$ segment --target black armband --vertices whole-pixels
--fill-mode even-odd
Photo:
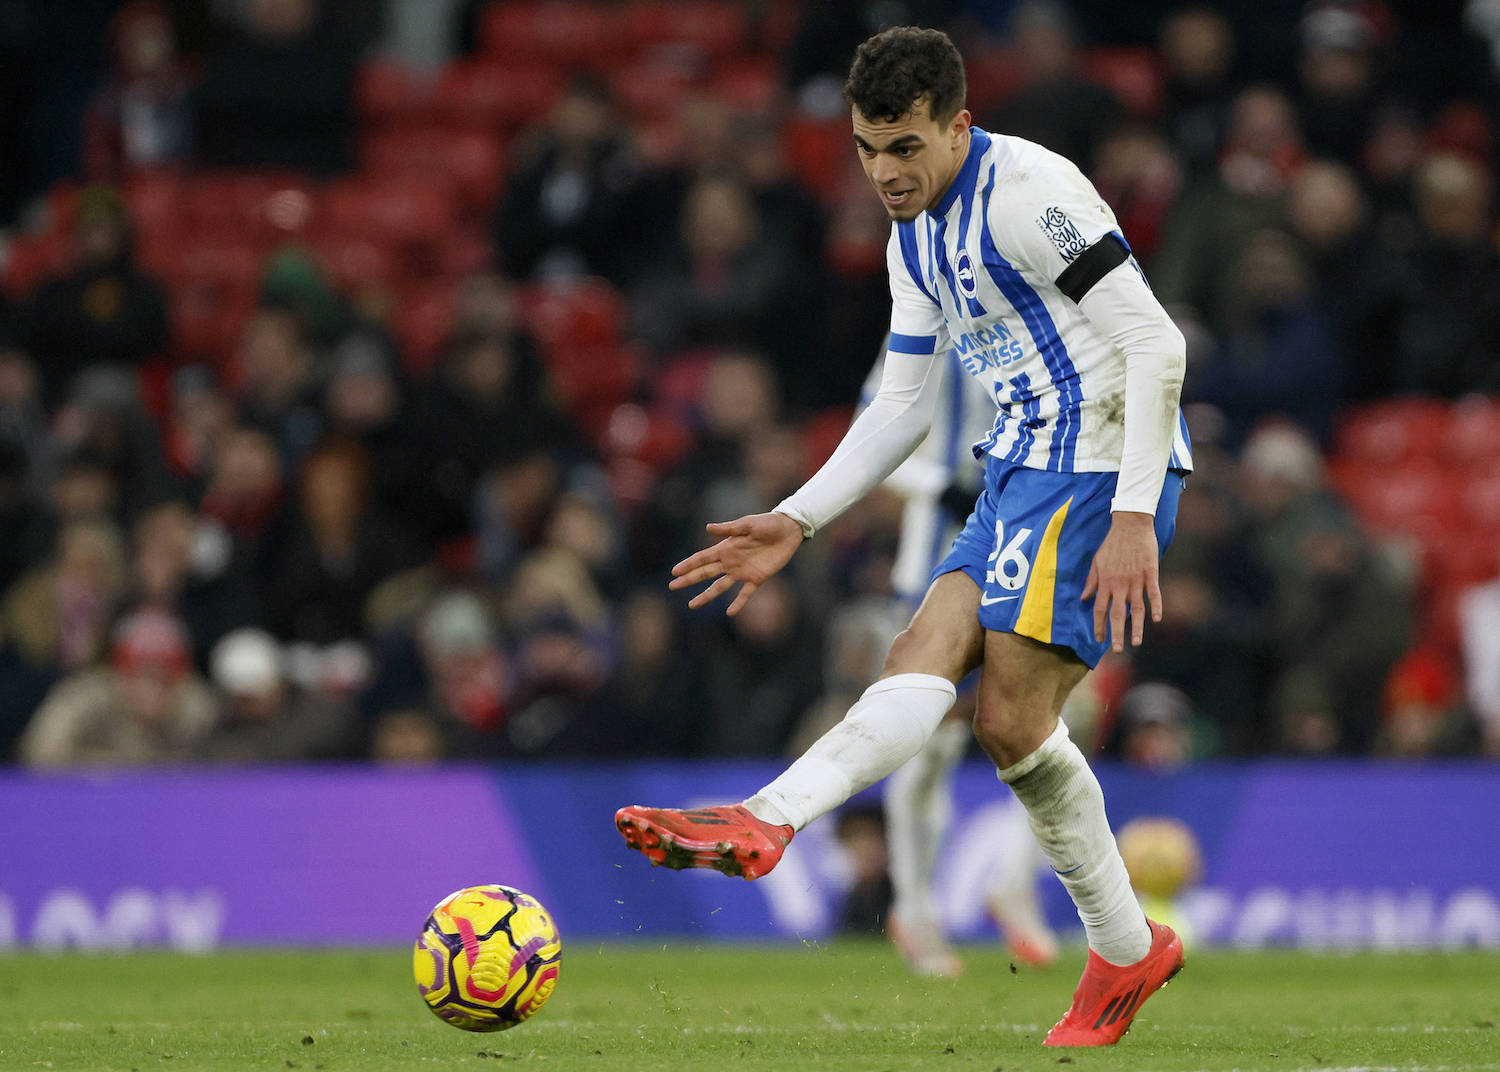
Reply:
[[[1060,291],[1077,304],[1103,277],[1131,257],[1130,249],[1119,236],[1111,232],[1083,251],[1057,278],[1055,282]]]

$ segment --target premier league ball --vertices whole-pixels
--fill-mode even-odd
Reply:
[[[414,975],[421,996],[436,1015],[463,1030],[482,1032],[505,1030],[526,1020],[548,1000],[557,982],[561,958],[561,940],[550,913],[533,897],[505,885],[484,885],[459,890],[434,906],[414,947]]]

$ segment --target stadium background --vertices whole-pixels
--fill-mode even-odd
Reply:
[[[382,840],[403,815],[468,814],[498,862],[567,901],[585,889],[548,841],[584,835],[601,861],[618,851],[606,815],[626,798],[677,799],[755,785],[859,695],[893,630],[888,583],[900,503],[876,494],[822,536],[734,622],[666,594],[666,568],[697,545],[704,521],[771,507],[835,444],[885,328],[884,219],[854,160],[838,88],[854,44],[884,21],[947,26],[966,55],[976,122],[1038,140],[1077,158],[1104,194],[1191,345],[1186,400],[1199,463],[1162,576],[1169,617],[1138,653],[1108,663],[1069,717],[1099,743],[1115,816],[1178,814],[1205,842],[1206,888],[1241,913],[1207,936],[1234,942],[1500,945],[1500,857],[1471,840],[1500,783],[1500,282],[1493,184],[1500,19],[1491,3],[1079,4],[252,0],[0,2],[0,672],[0,754],[22,769],[91,767],[91,775],[2,773],[7,829],[0,837],[0,945],[302,940],[296,898],[258,931],[232,893],[255,873],[305,891],[337,843],[363,884],[391,882],[391,858],[435,837],[431,895],[392,892],[388,920],[347,940],[388,940],[449,887],[508,876],[454,874],[463,830]],[[800,841],[827,847],[822,918],[745,891],[667,894],[650,872],[598,881],[617,896],[559,909],[565,928],[621,934],[709,916],[731,934],[828,932],[851,878],[831,827]],[[262,846],[303,845],[274,867],[212,848],[225,810]],[[960,781],[961,815],[981,812],[1000,792],[977,761]]]

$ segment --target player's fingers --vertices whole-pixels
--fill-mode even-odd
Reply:
[[[1128,605],[1128,593],[1116,590],[1111,590],[1109,615],[1110,627],[1110,637],[1113,649],[1117,653],[1123,652],[1125,645],[1125,622]]]
[[[1098,592],[1095,599],[1093,613],[1094,634],[1096,642],[1103,644],[1106,640],[1105,623],[1109,602],[1107,594],[1103,592]]]
[[[726,613],[731,616],[736,615],[758,588],[754,582],[746,581],[728,608]]]
[[[722,576],[706,589],[690,600],[688,606],[693,609],[699,608],[717,598],[729,589],[735,583],[734,578],[727,576]]]
[[[1133,586],[1129,605],[1132,639],[1132,644],[1138,648],[1143,642],[1144,623],[1145,619],[1144,590],[1142,586],[1138,584]]]
[[[1161,622],[1163,617],[1162,597],[1159,582],[1159,571],[1154,568],[1149,571],[1147,579],[1147,597],[1150,602],[1152,622]]]
[[[674,565],[671,570],[673,576],[680,577],[704,566],[718,563],[720,544],[716,544],[711,547],[703,549]]]
[[[711,563],[695,567],[678,574],[674,566],[674,577],[669,583],[669,589],[675,590],[697,584],[717,576],[723,572],[722,565],[716,561]]]
[[[1098,573],[1096,561],[1092,562],[1080,597],[1081,601],[1087,601],[1096,593],[1098,585]]]
[[[748,521],[741,519],[729,522],[713,522],[706,524],[705,528],[708,533],[715,536],[724,537],[749,534],[750,528]]]

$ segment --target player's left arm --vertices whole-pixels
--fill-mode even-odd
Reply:
[[[1158,573],[1159,554],[1154,519],[1171,452],[1186,361],[1185,340],[1132,263],[1122,262],[1108,271],[1077,301],[1096,329],[1112,341],[1125,356],[1124,443],[1110,529],[1095,556],[1081,598],[1095,597],[1094,620],[1096,639],[1104,641],[1106,618],[1113,651],[1124,651],[1127,610],[1131,620],[1131,643],[1141,645],[1146,613],[1159,623],[1163,612]],[[1112,235],[1100,241],[1119,242]]]
[[[1147,611],[1156,622],[1162,615],[1154,518],[1172,448],[1186,358],[1184,338],[1153,294],[1118,229],[1114,215],[1085,177],[1075,168],[1060,161],[1056,169],[1042,169],[1021,182],[1003,217],[992,222],[1031,270],[1048,279],[1086,314],[1093,328],[1117,347],[1125,359],[1124,443],[1110,529],[1093,560],[1082,598],[1094,598],[1094,633],[1101,642],[1108,637],[1115,652],[1124,651],[1126,614],[1132,621],[1131,641],[1141,644]]]

